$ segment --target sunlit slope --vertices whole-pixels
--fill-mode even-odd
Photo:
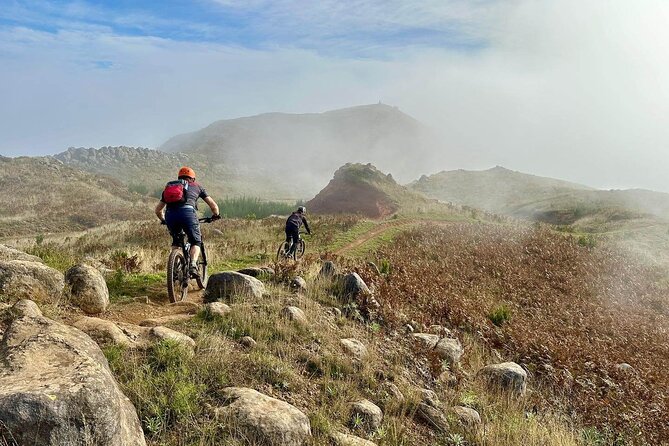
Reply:
[[[135,220],[151,217],[152,209],[145,197],[131,192],[121,183],[109,177],[93,175],[67,166],[60,162],[51,158],[22,158],[0,158],[0,187],[4,192],[0,197],[0,237],[16,236],[49,232],[72,231],[93,227],[115,221]]]
[[[396,108],[381,104],[354,107],[321,113],[302,114],[270,113],[249,117],[218,121],[198,131],[173,137],[161,146],[161,150],[199,155],[214,163],[223,163],[234,168],[243,166],[247,168],[265,169],[268,177],[280,183],[285,182],[305,196],[314,196],[326,183],[334,168],[348,162],[371,162],[384,171],[401,172],[401,180],[408,181],[426,171],[430,171],[430,158],[437,146],[436,140],[425,126]]]

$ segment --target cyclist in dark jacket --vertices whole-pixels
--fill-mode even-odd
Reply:
[[[285,250],[290,252],[291,256],[295,251],[299,243],[299,233],[300,227],[304,224],[306,230],[308,234],[312,234],[306,218],[303,214],[306,214],[306,208],[303,206],[299,206],[298,209],[289,216],[286,222],[285,230],[286,236],[286,241]]]
[[[173,238],[172,247],[179,247],[179,234],[182,229],[185,233],[191,246],[190,251],[191,262],[190,275],[194,277],[198,277],[197,263],[200,253],[202,241],[197,211],[197,199],[202,198],[212,211],[212,220],[221,219],[218,206],[201,185],[195,181],[195,171],[189,167],[182,167],[178,173],[178,179],[186,181],[188,185],[184,203],[166,203],[164,195],[154,210],[161,223],[167,225]]]

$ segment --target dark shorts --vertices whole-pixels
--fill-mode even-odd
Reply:
[[[198,218],[196,210],[192,208],[181,208],[168,209],[166,213],[165,218],[167,225],[173,238],[172,246],[179,246],[180,244],[179,234],[182,229],[185,232],[188,240],[191,245],[201,246],[202,240]]]
[[[294,225],[286,225],[285,231],[286,233],[286,242],[290,242],[292,240],[293,244],[297,244],[299,241],[299,227]]]

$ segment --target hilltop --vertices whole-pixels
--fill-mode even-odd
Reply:
[[[344,213],[361,215],[372,218],[379,218],[386,217],[401,211],[410,213],[415,212],[425,212],[428,208],[441,207],[438,203],[410,190],[396,182],[391,174],[385,174],[371,164],[359,164],[347,163],[336,171],[333,178],[326,187],[317,194],[306,206],[315,213],[330,214]]]
[[[405,166],[401,179],[408,181],[429,168],[431,154],[438,145],[429,130],[418,121],[394,107],[381,104],[353,107],[321,113],[298,114],[270,113],[249,117],[217,121],[198,131],[172,137],[159,148],[168,152],[182,152],[206,157],[210,162],[221,163],[236,169],[242,167],[266,170],[267,177],[289,185],[302,196],[311,196],[319,190],[329,176],[333,166],[351,162],[369,161],[385,170],[392,170],[398,166]]]
[[[0,198],[0,237],[16,236],[48,232],[75,231],[115,221],[135,220],[145,218],[151,214],[151,210],[141,195],[129,191],[127,187],[112,178],[90,174],[68,166],[49,157],[41,158],[20,157],[20,158],[0,158],[0,186],[4,191]]]

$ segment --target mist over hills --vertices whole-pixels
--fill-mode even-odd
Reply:
[[[394,107],[381,104],[354,107],[320,113],[298,114],[272,113],[215,122],[201,130],[172,137],[159,148],[168,152],[182,152],[202,157],[213,163],[222,163],[231,167],[265,170],[267,178],[284,178],[303,196],[312,196],[326,184],[334,168],[350,162],[370,162],[383,171],[397,172],[398,180],[407,182],[432,169],[434,156],[439,152],[439,142],[427,127]]]

